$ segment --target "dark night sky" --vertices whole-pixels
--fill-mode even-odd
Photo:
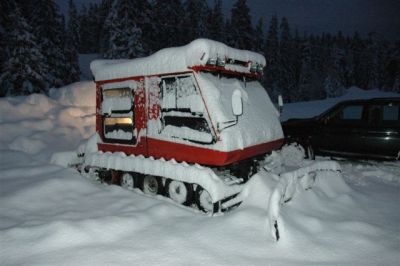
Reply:
[[[341,30],[346,34],[351,34],[357,30],[363,34],[373,31],[379,32],[388,38],[400,38],[400,0],[300,0],[248,0],[252,13],[254,19],[261,17],[269,21],[272,15],[276,13],[279,17],[286,16],[289,20],[290,24],[301,32],[306,31],[310,33],[334,32]],[[225,6],[232,1],[226,1]]]
[[[390,39],[400,39],[400,0],[247,0],[254,24],[258,18],[263,17],[267,26],[272,15],[276,14],[280,18],[286,15],[292,28],[297,28],[299,32],[316,33],[326,32],[335,33],[340,30],[346,34],[352,34],[357,30],[363,35],[373,31],[377,32]],[[230,10],[232,6],[236,1],[223,0],[223,8],[226,15],[230,16]],[[68,9],[68,0],[55,0],[64,12]],[[96,2],[100,2],[100,0],[74,0],[78,4]],[[215,0],[207,0],[211,7]]]

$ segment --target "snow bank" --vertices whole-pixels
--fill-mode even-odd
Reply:
[[[50,89],[50,98],[54,99],[59,103],[63,105],[69,106],[70,105],[74,106],[87,107],[96,107],[96,92],[95,90],[96,86],[94,82],[90,81],[79,82],[73,83],[64,87],[56,89]]]
[[[92,82],[78,82],[59,89],[52,89],[50,92],[50,97],[40,94],[34,94],[27,96],[0,98],[0,149],[6,149],[23,152],[28,154],[35,155],[36,159],[43,159],[48,160],[50,152],[75,149],[82,139],[90,137],[95,132],[95,84]]]

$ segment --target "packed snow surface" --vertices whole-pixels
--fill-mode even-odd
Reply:
[[[92,62],[90,68],[95,77],[96,81],[130,77],[137,76],[155,75],[188,71],[191,66],[204,66],[210,58],[214,59],[218,58],[223,59],[228,58],[245,62],[252,62],[260,65],[265,66],[265,58],[260,54],[246,50],[241,50],[230,47],[222,43],[207,39],[197,39],[184,46],[168,48],[163,49],[150,56],[136,59],[110,60],[96,60]],[[225,68],[246,73],[250,73],[250,68],[226,63]]]
[[[75,84],[52,93],[50,97],[36,95],[0,99],[0,265],[7,265],[352,265],[398,265],[400,260],[400,166],[398,162],[352,161],[340,161],[343,177],[327,175],[317,180],[313,189],[300,193],[288,203],[280,206],[279,225],[282,239],[274,241],[269,231],[269,218],[268,200],[278,181],[269,177],[263,169],[247,183],[244,191],[245,201],[238,209],[225,215],[210,217],[182,208],[160,198],[156,199],[115,186],[102,185],[83,177],[74,170],[50,163],[50,157],[57,163],[68,161],[73,154],[68,152],[78,147],[83,139],[89,138],[94,132],[95,112],[94,83],[88,82]],[[300,106],[314,106],[308,110],[310,114],[316,115],[338,98],[324,101],[285,105],[285,112],[293,113]],[[375,91],[375,95],[383,98],[386,94]]]

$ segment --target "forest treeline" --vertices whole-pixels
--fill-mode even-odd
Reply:
[[[282,94],[286,102],[290,102],[319,99],[341,95],[346,88],[356,86],[366,90],[377,89],[400,92],[400,40],[387,40],[379,33],[371,33],[366,36],[361,36],[356,32],[351,36],[346,36],[339,32],[314,35],[300,32],[290,27],[289,21],[284,17],[273,16],[268,18],[268,28],[264,29],[263,18],[253,23],[249,7],[246,0],[236,0],[231,9],[230,16],[225,17],[222,11],[222,0],[215,0],[211,7],[206,0],[103,0],[78,9],[72,0],[67,0],[69,8],[66,20],[53,0],[26,1],[22,0],[1,0],[0,5],[0,61],[1,65],[0,80],[0,96],[28,94],[40,92],[47,93],[50,87],[58,87],[79,80],[79,53],[99,53],[105,58],[135,58],[145,56],[165,47],[184,45],[199,37],[208,38],[223,42],[233,47],[256,51],[265,55],[267,64],[261,81],[274,99],[278,94]]]

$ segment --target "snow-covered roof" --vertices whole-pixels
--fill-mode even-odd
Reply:
[[[190,67],[197,66],[202,66],[206,65],[209,59],[214,59],[218,58],[225,59],[232,59],[243,62],[251,62],[258,65],[265,66],[265,59],[263,55],[251,51],[236,49],[219,42],[207,39],[197,39],[184,46],[168,48],[163,49],[147,57],[123,60],[95,60],[90,65],[92,73],[97,81],[137,76],[141,76],[161,74],[187,71]],[[235,65],[227,63],[225,68],[239,72],[249,73],[251,69],[247,66]]]

